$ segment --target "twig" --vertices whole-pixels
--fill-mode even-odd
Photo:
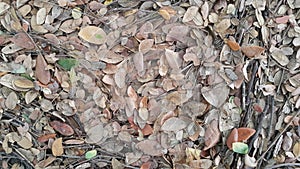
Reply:
[[[272,169],[284,167],[297,167],[295,166],[300,167],[300,163],[281,163],[283,164],[278,164],[270,167],[266,167],[266,169]]]
[[[268,151],[270,151],[270,150],[277,142],[277,141],[280,137],[288,128],[292,123],[296,117],[300,114],[300,111],[298,111],[293,117],[283,130],[280,132],[278,136],[276,136],[276,138],[274,140],[263,154],[259,157],[257,161],[258,161],[262,160]]]

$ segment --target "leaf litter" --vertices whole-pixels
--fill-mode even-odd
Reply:
[[[56,2],[24,0],[18,0],[15,5],[5,2],[0,2],[1,43],[0,72],[0,112],[2,157],[1,162],[3,168],[144,168],[251,168],[265,168],[296,167],[299,160],[299,114],[300,100],[299,61],[300,55],[299,44],[299,10],[300,6],[298,1],[227,1],[223,0],[157,1],[132,1],[128,0],[116,1],[72,1],[60,0]]]

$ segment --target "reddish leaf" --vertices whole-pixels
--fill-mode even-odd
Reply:
[[[146,162],[142,164],[140,168],[141,169],[151,169],[151,163],[150,162]]]
[[[145,136],[149,135],[153,133],[153,128],[148,124],[146,124],[144,128],[141,130],[144,136]]]
[[[39,137],[38,138],[38,142],[45,142],[49,140],[51,138],[55,138],[56,136],[56,134],[54,133],[49,133],[51,134],[46,134]]]
[[[205,145],[206,145],[204,149],[205,150],[206,150],[216,145],[219,140],[221,134],[219,129],[218,126],[218,122],[217,120],[213,120],[207,128],[205,132]]]
[[[260,113],[264,112],[263,111],[262,107],[258,104],[255,103],[253,106],[253,108],[256,112]]]
[[[47,64],[43,56],[42,55],[38,55],[36,61],[36,66],[35,75],[38,80],[42,83],[44,84],[48,84],[50,81],[50,72],[51,71],[47,70]]]
[[[55,121],[57,120],[50,122],[51,127],[53,127],[53,129],[57,131],[61,134],[65,136],[70,136],[74,134],[74,129],[73,131],[72,127],[65,123],[63,123],[59,121]]]
[[[247,57],[252,58],[256,56],[262,54],[260,53],[264,52],[265,49],[263,47],[257,46],[245,46],[241,47],[242,52],[247,56]]]
[[[244,128],[240,128],[236,129],[238,130],[238,142],[247,141],[256,131],[255,129],[243,127]]]
[[[227,139],[226,143],[229,149],[232,150],[232,143],[237,142],[238,138],[238,130],[235,128],[234,128],[229,135]]]
[[[16,45],[23,48],[28,49],[34,49],[35,47],[35,46],[32,40],[28,36],[26,33],[21,32],[19,33],[18,33],[11,38],[10,40]]]

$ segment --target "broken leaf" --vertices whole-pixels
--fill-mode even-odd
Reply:
[[[98,45],[102,44],[106,42],[106,34],[101,28],[94,26],[89,26],[82,28],[78,34],[79,38],[80,37],[86,41],[91,43],[98,44]]]

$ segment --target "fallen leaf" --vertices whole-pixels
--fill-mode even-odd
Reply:
[[[218,122],[217,120],[213,120],[208,126],[205,132],[204,138],[205,140],[205,146],[203,150],[207,150],[214,146],[218,143],[219,140],[221,135],[220,131],[218,127],[219,125],[218,126]]]
[[[144,39],[146,40],[142,40],[139,45],[139,51],[143,53],[144,54],[148,52],[152,47],[154,43],[154,39]]]
[[[35,75],[38,80],[42,83],[44,84],[48,84],[50,81],[51,75],[50,77],[50,72],[51,71],[47,70],[47,64],[43,56],[42,55],[38,55],[36,61]]]
[[[36,23],[39,25],[43,24],[45,22],[46,16],[46,11],[47,13],[46,8],[41,8],[41,10],[40,8],[36,14]]]
[[[240,48],[239,44],[235,41],[228,39],[226,39],[225,42],[230,48],[230,49],[234,51],[238,51]]]
[[[271,52],[271,54],[272,58],[280,64],[280,65],[285,66],[289,63],[289,59],[281,50],[276,48],[275,50]]]
[[[65,123],[55,120],[51,122],[50,123],[51,127],[53,127],[53,129],[57,131],[61,134],[65,136],[70,136],[74,134],[74,132],[73,128],[69,125]]]
[[[225,102],[227,97],[228,97],[229,91],[229,89],[225,84],[221,83],[213,87],[205,87],[201,88],[201,92],[206,101],[212,105],[218,108]]]
[[[19,78],[15,80],[14,79],[13,83],[16,87],[24,89],[29,89],[34,88],[34,83],[32,81],[25,78]]]
[[[249,150],[249,148],[247,144],[240,142],[235,142],[232,144],[232,148],[234,152],[241,154],[247,154]]]
[[[10,5],[8,5],[8,4],[4,2],[0,2],[0,15],[4,14],[10,7]]]
[[[193,6],[189,7],[183,17],[182,22],[188,22],[192,20],[193,20],[194,16],[195,17],[197,13],[199,8],[196,6]]]
[[[287,16],[277,17],[275,20],[275,22],[281,24],[285,24],[289,21],[290,17],[289,15],[285,15]]]
[[[10,43],[12,44],[9,44],[2,48],[1,51],[2,52],[5,54],[12,54],[24,48],[19,46],[16,45],[16,44]]]
[[[49,133],[51,134],[47,134],[40,136],[39,136],[37,140],[39,141],[37,142],[46,142],[51,138],[55,138],[56,136],[56,134],[54,133]]]
[[[31,38],[29,38],[27,34],[23,32],[19,32],[21,33],[18,33],[11,38],[10,40],[16,45],[23,48],[28,49],[34,49],[35,47],[34,43]]]
[[[263,53],[265,49],[263,47],[257,46],[242,46],[241,49],[242,51],[247,57],[252,58],[259,55]]]
[[[5,105],[8,109],[13,110],[16,106],[18,101],[18,97],[16,93],[12,91],[7,97],[5,101]]]
[[[251,136],[255,134],[256,130],[251,128],[241,127],[243,128],[239,128],[237,129],[238,131],[238,142],[245,141],[247,141]]]
[[[101,28],[94,26],[89,26],[82,28],[78,34],[79,38],[80,37],[86,41],[91,43],[98,44],[98,45],[102,44],[106,42],[106,34]]]
[[[234,128],[229,135],[226,142],[227,146],[231,151],[232,149],[232,143],[239,141],[238,140],[238,130],[235,128]]]
[[[61,156],[64,152],[63,146],[62,143],[62,138],[59,138],[55,140],[54,141],[52,144],[52,152],[53,156]]]
[[[64,59],[59,59],[57,63],[66,70],[69,71],[71,70],[71,68],[77,65],[78,65],[78,61],[76,59],[68,58],[62,58]]]
[[[98,125],[92,127],[88,129],[87,134],[86,142],[89,143],[96,143],[100,141],[101,141],[104,136],[104,128],[102,124],[98,124]]]
[[[97,150],[89,150],[91,151],[87,151],[85,154],[85,158],[88,160],[89,160],[96,156],[97,154]]]
[[[296,142],[294,146],[293,147],[293,153],[297,159],[298,158],[300,157],[300,142]]]
[[[168,119],[163,123],[162,127],[161,125],[161,130],[164,131],[170,132],[171,131],[178,131],[185,128],[187,125],[184,121],[176,117],[172,117]]]
[[[126,73],[127,73],[125,69],[123,68],[119,68],[114,76],[114,78],[116,85],[120,88],[121,88],[125,87],[126,83],[125,84],[126,77]]]
[[[256,159],[254,157],[250,157],[247,153],[245,156],[245,165],[252,168],[255,168],[257,165]]]
[[[162,148],[160,144],[156,141],[152,140],[146,140],[142,141],[136,144],[136,147],[146,154],[153,156],[160,156],[162,153]]]

